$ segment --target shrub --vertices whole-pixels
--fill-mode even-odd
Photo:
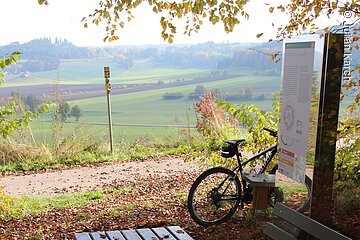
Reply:
[[[354,114],[346,117],[339,122],[338,139],[337,149],[336,153],[335,172],[335,176],[334,178],[335,182],[352,182],[359,186],[360,184],[360,163],[359,159],[360,149],[360,118],[359,114],[354,113]],[[336,183],[340,186],[342,184]]]
[[[4,220],[8,220],[12,218],[18,217],[23,215],[23,210],[24,205],[23,201],[14,197],[7,195],[1,187],[0,188],[0,219]]]
[[[164,100],[174,100],[178,99],[183,98],[183,94],[181,93],[167,93],[169,92],[166,93],[162,96]]]
[[[227,102],[223,100],[217,100],[217,104],[224,109],[235,118],[237,118],[239,122],[240,126],[246,134],[248,143],[244,149],[247,152],[257,153],[258,151],[276,143],[276,139],[270,136],[267,132],[263,131],[263,128],[268,128],[272,129],[277,130],[279,119],[279,102],[276,96],[274,94],[273,99],[273,111],[270,112],[262,110],[258,108],[253,105],[244,104],[238,105]]]

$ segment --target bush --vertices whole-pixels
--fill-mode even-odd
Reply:
[[[227,102],[223,100],[217,100],[217,104],[224,109],[235,118],[237,118],[239,122],[240,126],[244,131],[247,137],[247,142],[250,143],[246,145],[244,149],[247,152],[257,153],[258,151],[276,143],[276,139],[263,130],[263,128],[268,128],[272,129],[277,130],[279,119],[279,102],[276,96],[274,94],[273,99],[273,111],[269,112],[262,110],[252,105],[245,104],[237,105]]]
[[[262,101],[266,100],[266,96],[263,94],[259,95],[256,99],[258,101]]]
[[[9,219],[18,217],[23,215],[23,210],[22,210],[24,206],[23,201],[14,197],[10,196],[5,193],[1,187],[0,188],[0,219],[5,220],[9,220]]]
[[[178,99],[183,98],[183,94],[181,93],[167,93],[169,92],[166,93],[162,96],[164,100],[174,100]]]
[[[360,184],[360,163],[359,159],[360,149],[360,141],[359,137],[360,131],[360,118],[359,113],[348,116],[341,121],[339,123],[337,151],[336,151],[335,174],[334,179],[337,184],[342,185],[338,182],[352,182],[359,186]]]
[[[212,93],[206,93],[200,101],[196,103],[197,124],[196,129],[205,137],[197,143],[197,149],[187,156],[187,160],[196,160],[204,165],[211,166],[219,166],[232,167],[238,162],[220,157],[218,150],[222,147],[224,139],[234,139],[247,138],[247,143],[244,147],[245,152],[250,152],[257,153],[258,151],[276,143],[276,139],[263,131],[264,126],[276,130],[279,118],[279,105],[278,100],[274,96],[273,103],[273,112],[267,112],[259,109],[252,105],[243,104],[241,105],[234,105],[226,101],[217,99]]]

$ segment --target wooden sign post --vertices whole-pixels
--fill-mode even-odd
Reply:
[[[323,55],[323,63],[321,79],[319,105],[318,120],[315,154],[313,182],[310,217],[326,225],[331,224],[332,194],[336,144],[340,97],[344,52],[344,35],[329,33],[325,35],[325,40]]]
[[[110,99],[111,85],[109,81],[110,75],[110,68],[108,67],[104,67],[105,88],[106,89],[107,101],[108,116],[109,128],[110,146],[111,153],[114,154],[113,139],[112,119],[111,110],[111,101]]]

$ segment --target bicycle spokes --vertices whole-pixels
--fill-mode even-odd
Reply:
[[[234,178],[227,175],[223,173],[217,173],[211,175],[202,181],[199,185],[194,195],[193,199],[193,203],[195,212],[200,218],[210,222],[219,220],[225,215],[233,208],[238,196],[237,195],[237,186],[234,181]]]

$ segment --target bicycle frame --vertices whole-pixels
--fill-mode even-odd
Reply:
[[[277,145],[274,145],[270,147],[255,155],[244,162],[242,162],[242,157],[241,153],[237,150],[236,155],[238,162],[238,166],[232,170],[235,172],[241,171],[239,172],[242,173],[243,169],[244,166],[253,161],[254,161],[262,156],[266,155],[267,153],[271,152],[271,153],[266,159],[264,163],[261,168],[260,172],[259,173],[261,174],[265,172],[265,170],[268,166],[273,158],[277,152]]]
[[[271,153],[266,159],[259,172],[261,174],[265,172],[265,170],[268,166],[277,152],[277,145],[273,145],[250,158],[243,162],[242,161],[242,156],[240,152],[236,148],[236,155],[238,163],[238,166],[232,170],[237,176],[240,172],[240,175],[242,175],[243,167],[249,163],[253,161],[254,161],[262,156],[264,156],[268,153],[270,152]],[[222,198],[221,201],[226,201],[242,199],[242,198],[241,194],[240,196],[236,196],[227,198]],[[246,183],[241,176],[241,181],[243,185],[243,189],[245,189],[246,185]],[[227,179],[228,181],[228,177],[223,180],[218,187],[219,188],[224,184]],[[229,186],[229,184],[225,189],[221,195],[224,196],[224,194]]]

